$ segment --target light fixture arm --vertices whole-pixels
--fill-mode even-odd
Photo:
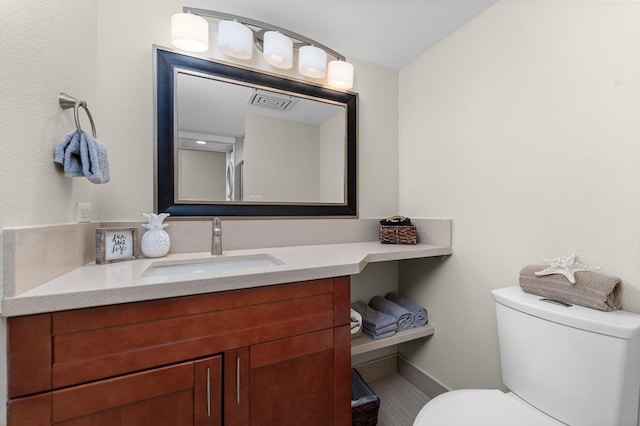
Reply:
[[[213,11],[206,9],[183,7],[184,13],[190,13],[204,17],[215,18],[213,19],[236,21],[250,27],[254,27],[261,28],[257,31],[250,28],[256,35],[256,43],[261,50],[261,46],[265,31],[277,31],[299,42],[293,44],[297,48],[306,45],[311,45],[320,48],[338,60],[347,60],[344,56],[334,50],[329,48],[322,44],[292,31],[270,24],[248,18],[222,12]]]

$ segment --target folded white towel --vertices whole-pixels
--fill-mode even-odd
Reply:
[[[358,312],[351,308],[350,311],[350,325],[351,329],[350,331],[352,335],[358,333],[362,327],[362,317]]]

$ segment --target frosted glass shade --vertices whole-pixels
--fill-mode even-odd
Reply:
[[[209,46],[209,35],[208,22],[203,18],[193,14],[183,13],[173,14],[171,21],[172,44],[179,49],[192,52],[203,52],[208,50]]]
[[[252,57],[253,45],[253,33],[248,27],[236,21],[221,21],[218,26],[218,35],[217,46],[226,55],[240,59],[249,59]]]
[[[290,69],[293,64],[293,43],[291,39],[281,33],[274,31],[268,31],[264,33],[263,55],[266,62],[275,67],[283,69]]]
[[[327,55],[325,51],[314,46],[304,46],[299,49],[298,66],[298,71],[303,75],[312,78],[323,78],[326,76],[327,64]]]
[[[327,81],[328,85],[335,88],[347,90],[353,87],[353,65],[345,61],[334,60],[328,63],[328,76]]]

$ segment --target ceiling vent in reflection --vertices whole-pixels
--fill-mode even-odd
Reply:
[[[293,97],[270,92],[263,92],[256,89],[251,95],[247,104],[282,111],[288,111],[292,109],[296,101]]]

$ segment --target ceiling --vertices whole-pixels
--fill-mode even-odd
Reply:
[[[272,24],[301,34],[333,49],[349,58],[356,58],[397,70],[414,61],[418,56],[493,4],[497,0],[184,0],[184,6],[211,10],[233,14]]]

